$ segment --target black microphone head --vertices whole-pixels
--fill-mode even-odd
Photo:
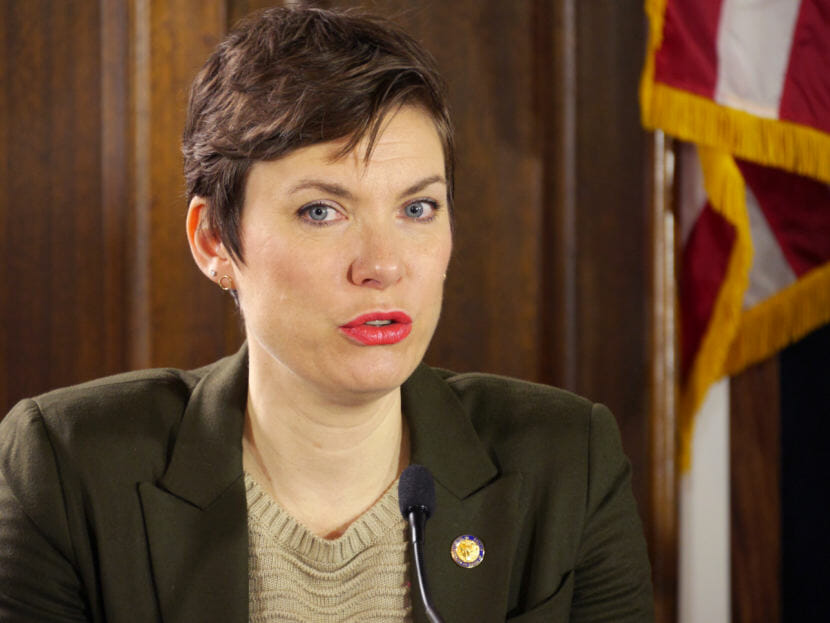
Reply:
[[[421,465],[411,464],[402,472],[399,482],[399,505],[402,515],[407,518],[409,511],[414,508],[422,508],[426,513],[427,517],[431,516],[435,508],[435,492],[433,478],[429,470]]]

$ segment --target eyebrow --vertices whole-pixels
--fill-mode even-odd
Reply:
[[[355,196],[348,190],[339,184],[312,179],[306,179],[299,182],[288,190],[289,195],[308,189],[318,190],[337,197],[353,200]],[[418,181],[399,194],[398,199],[402,199],[406,197],[417,193],[434,183],[441,183],[447,185],[444,177],[440,175],[432,175]]]
[[[302,180],[288,190],[289,195],[308,189],[318,190],[328,194],[349,199],[354,199],[353,194],[344,187],[338,184],[326,182],[318,180],[308,179],[310,180]]]
[[[439,183],[446,185],[446,182],[443,176],[439,175],[432,175],[417,182],[408,188],[398,196],[398,199],[402,199],[410,195],[416,194],[432,184]]]

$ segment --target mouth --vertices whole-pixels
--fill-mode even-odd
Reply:
[[[391,312],[373,312],[359,316],[345,324],[339,327],[341,332],[358,342],[364,345],[374,346],[395,344],[402,341],[410,334],[412,327],[412,318],[404,312],[398,311]]]

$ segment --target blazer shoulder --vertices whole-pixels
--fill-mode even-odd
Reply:
[[[121,373],[53,390],[31,398],[43,413],[78,411],[87,414],[97,406],[114,407],[122,403],[130,403],[136,400],[147,399],[159,393],[163,394],[169,392],[181,395],[188,395],[199,379],[201,370],[189,371],[170,368],[156,368]]]
[[[566,390],[552,386],[494,374],[477,372],[457,373],[441,369],[435,370],[451,388],[474,419],[483,415],[514,419],[532,418],[537,417],[553,421],[557,420],[584,419],[588,418],[594,405],[592,401]]]
[[[46,430],[56,436],[67,435],[72,436],[84,430],[91,432],[110,429],[115,422],[122,423],[174,418],[180,416],[198,379],[190,372],[172,369],[152,369],[118,374],[50,391],[40,395],[20,401],[4,418],[3,423],[10,427],[18,418],[28,418],[35,414],[41,419]]]
[[[591,443],[598,443],[602,447],[618,438],[616,422],[612,414],[602,405],[563,389],[551,386],[488,373],[456,373],[438,368],[437,373],[456,395],[482,443],[503,470],[517,469],[526,475],[543,472],[549,474],[559,473],[563,470],[572,473],[586,469]]]
[[[110,458],[110,465],[123,465],[143,453],[165,457],[178,428],[194,388],[209,368],[192,371],[165,368],[122,373],[50,391],[35,397],[22,400],[0,421],[0,455],[7,463],[9,456],[15,455],[21,460],[37,461],[46,450],[61,462],[65,461],[81,469],[86,465],[92,473]],[[12,465],[5,465],[12,472]]]

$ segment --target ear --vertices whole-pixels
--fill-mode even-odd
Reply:
[[[188,209],[186,220],[186,232],[191,252],[198,267],[208,278],[215,282],[221,275],[232,274],[232,264],[230,256],[219,237],[209,226],[207,215],[207,204],[205,198],[195,195],[191,200]]]

